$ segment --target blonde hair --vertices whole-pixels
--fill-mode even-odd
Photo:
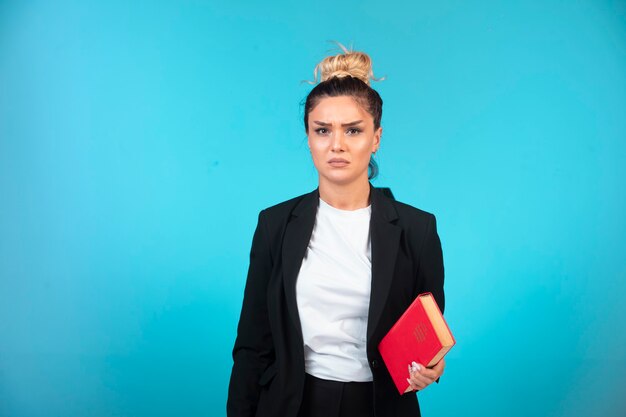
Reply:
[[[314,84],[328,80],[333,77],[339,78],[349,76],[359,79],[370,86],[370,79],[376,81],[380,81],[385,79],[385,77],[375,78],[372,69],[372,61],[369,55],[363,52],[357,51],[353,51],[352,48],[348,49],[339,42],[334,41],[343,52],[332,56],[328,56],[318,63],[314,69],[314,81],[302,80],[310,84]]]

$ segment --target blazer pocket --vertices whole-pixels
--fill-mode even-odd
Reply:
[[[274,362],[263,372],[258,382],[260,386],[264,386],[268,384],[273,378],[276,375],[277,371],[277,367],[276,362]]]

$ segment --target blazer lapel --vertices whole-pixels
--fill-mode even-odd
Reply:
[[[284,288],[289,314],[293,323],[298,331],[297,334],[301,337],[302,332],[297,305],[296,294],[296,280],[314,227],[317,210],[319,195],[319,187],[305,195],[294,208],[287,223],[282,245],[282,257]]]
[[[367,340],[371,340],[374,331],[381,315],[387,299],[394,270],[396,257],[401,233],[401,228],[391,223],[398,217],[395,208],[387,196],[370,184],[370,202],[372,206],[370,225],[372,268],[371,290],[367,329]],[[289,314],[300,336],[302,332],[296,298],[296,280],[314,227],[319,197],[319,187],[305,195],[294,208],[286,227],[282,248],[283,282]]]
[[[372,276],[370,300],[367,329],[367,341],[371,340],[387,300],[394,272],[401,234],[401,228],[391,223],[398,218],[396,210],[390,199],[379,190],[370,184],[372,209],[370,223],[371,245]]]

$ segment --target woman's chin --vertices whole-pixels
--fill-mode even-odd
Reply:
[[[353,183],[359,181],[359,177],[352,174],[346,173],[335,172],[323,176],[325,182],[337,185],[345,185]],[[321,179],[322,175],[320,178]]]

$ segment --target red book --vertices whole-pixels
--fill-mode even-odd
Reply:
[[[451,348],[456,342],[431,292],[419,294],[412,303],[383,338],[378,346],[379,351],[400,395],[412,390],[407,380],[409,376],[407,366],[413,361],[429,367],[434,366]]]

